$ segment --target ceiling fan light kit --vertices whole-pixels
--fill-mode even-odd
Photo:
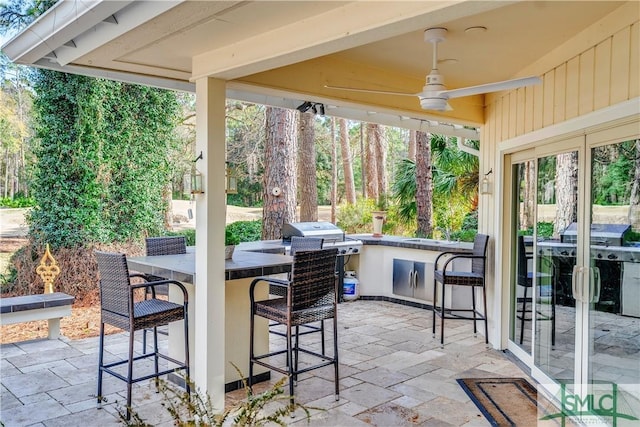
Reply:
[[[424,41],[433,44],[432,69],[426,77],[426,84],[419,93],[408,93],[336,86],[325,85],[326,88],[340,90],[408,96],[418,96],[421,107],[426,110],[441,111],[453,110],[447,102],[450,98],[455,98],[513,89],[541,83],[541,79],[535,76],[515,79],[449,90],[445,86],[443,77],[438,70],[438,43],[446,40],[447,28],[436,27],[424,30]],[[486,27],[470,27],[468,32],[479,31],[486,31]]]

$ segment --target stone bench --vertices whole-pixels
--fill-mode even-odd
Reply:
[[[71,315],[71,307],[75,299],[74,297],[64,293],[58,292],[52,293],[33,295],[28,295],[4,298],[0,299],[0,325],[6,325],[31,321],[44,320],[49,320],[48,339],[57,339],[60,335],[60,318]]]

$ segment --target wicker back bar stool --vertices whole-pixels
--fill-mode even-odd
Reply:
[[[97,396],[99,409],[102,399],[102,381],[103,373],[109,374],[127,383],[127,421],[131,417],[131,392],[133,383],[153,378],[177,371],[184,371],[187,378],[189,377],[188,310],[188,296],[186,288],[180,282],[169,280],[131,284],[132,277],[144,277],[144,275],[129,273],[126,256],[120,253],[95,251],[100,277],[100,292],[101,314],[99,340]],[[158,351],[157,327],[179,320],[184,320],[185,359],[181,362]],[[104,337],[105,323],[129,332],[128,358],[104,364]],[[183,303],[179,304],[156,298],[135,300],[135,290],[162,285],[176,286],[183,292]],[[153,329],[154,344],[153,352],[134,356],[134,335],[135,331],[147,328]],[[154,371],[150,374],[134,376],[133,371],[134,361],[153,357]],[[159,370],[159,358],[172,363],[175,367]],[[120,374],[115,368],[126,363],[126,375]],[[185,387],[190,392],[188,382]]]
[[[299,251],[295,253],[290,281],[268,277],[259,277],[253,280],[250,286],[251,316],[250,323],[250,358],[248,382],[252,386],[254,363],[288,376],[289,381],[290,403],[294,405],[294,383],[299,374],[330,365],[334,365],[335,383],[335,395],[337,401],[339,394],[337,313],[336,265],[337,248],[330,248],[312,251]],[[292,336],[296,327],[327,319],[333,319],[333,356],[322,354],[311,348],[302,347],[298,339],[293,345]],[[286,350],[279,349],[259,355],[254,354],[255,316],[284,324],[286,331]],[[255,288],[261,281],[285,290],[286,296],[257,301],[254,294]],[[312,356],[319,362],[298,370],[298,352]],[[286,355],[285,366],[275,364],[278,355]]]
[[[157,237],[149,237],[145,239],[146,249],[146,256],[152,256],[170,255],[179,254],[186,254],[186,240],[185,236],[159,236]],[[168,279],[164,277],[146,274],[147,281],[155,281]],[[155,290],[158,293],[166,290],[166,285],[164,289],[160,288]]]
[[[473,250],[471,254],[462,252],[441,252],[435,260],[434,273],[434,294],[432,331],[434,338],[436,333],[436,316],[440,317],[440,344],[444,347],[444,319],[464,319],[473,321],[474,335],[478,334],[476,321],[483,321],[485,325],[485,341],[488,345],[488,328],[487,319],[485,278],[486,254],[489,236],[482,234],[477,234],[474,240]],[[472,309],[445,308],[447,286],[462,286],[471,288]],[[456,260],[471,259],[471,271],[457,271],[449,269],[449,265]],[[477,309],[475,287],[482,288],[484,309],[483,314]],[[438,263],[442,257],[447,257],[441,267]],[[471,315],[461,315],[457,312],[467,312]],[[438,283],[442,284],[440,293],[438,293]],[[440,304],[438,307],[438,299]]]
[[[535,307],[535,311],[536,321],[551,321],[551,337],[552,349],[555,348],[555,290],[553,284],[554,272],[555,268],[552,262],[548,263],[550,273],[539,271],[530,271],[528,265],[528,261],[533,258],[534,254],[528,254],[525,245],[523,236],[517,236],[518,251],[517,266],[517,285],[523,288],[523,296],[516,299],[517,304],[521,304],[520,309],[517,310],[516,317],[520,322],[520,334],[519,343],[523,344],[524,338],[525,322],[533,320],[534,304],[533,279],[536,278],[537,299]],[[550,309],[545,310],[543,309],[550,305]]]
[[[167,255],[174,254],[186,254],[186,238],[183,236],[160,236],[158,237],[152,237],[146,238],[146,252],[147,256]]]
[[[186,254],[186,240],[185,236],[159,236],[157,237],[149,237],[145,239],[147,256],[156,256],[182,254]],[[147,288],[147,296],[155,299],[155,295],[168,295],[168,285],[162,285],[160,286]],[[145,274],[144,279],[149,282],[164,280],[169,278],[150,274]],[[143,351],[146,352],[147,334],[146,328],[143,333]],[[164,330],[158,330],[159,334],[168,335],[168,332]]]
[[[323,248],[324,238],[310,237],[291,236],[290,248],[289,252],[292,257],[299,251],[319,250]],[[295,333],[296,339],[301,335],[317,332],[321,332],[322,353],[325,354],[325,347],[324,322],[320,320],[320,325],[304,325],[305,330],[301,333],[298,326]],[[269,285],[269,294],[281,297],[286,297],[286,289],[273,285]],[[281,336],[286,336],[286,333],[280,331],[278,327],[281,324],[277,322],[271,322],[269,326],[270,333]]]

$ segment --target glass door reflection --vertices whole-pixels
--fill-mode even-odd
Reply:
[[[573,280],[577,259],[576,243],[577,234],[571,236],[571,243],[565,232],[570,225],[578,222],[578,151],[570,151],[539,158],[537,164],[536,242],[534,242],[536,283],[534,287],[535,309],[534,333],[535,337],[534,364],[548,376],[559,382],[573,383],[575,371],[576,337],[576,311],[573,293]]]

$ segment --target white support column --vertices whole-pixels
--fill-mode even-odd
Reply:
[[[196,166],[203,176],[203,194],[196,195],[196,211],[197,215],[196,234],[196,270],[195,301],[190,301],[195,307],[195,319],[190,319],[190,328],[195,328],[195,341],[190,347],[195,350],[192,358],[194,365],[192,375],[198,388],[210,395],[214,408],[224,409],[225,361],[225,286],[224,231],[226,216],[225,171],[225,117],[226,83],[222,80],[210,78],[203,78],[196,81],[196,158],[202,151],[203,159],[197,161]]]

